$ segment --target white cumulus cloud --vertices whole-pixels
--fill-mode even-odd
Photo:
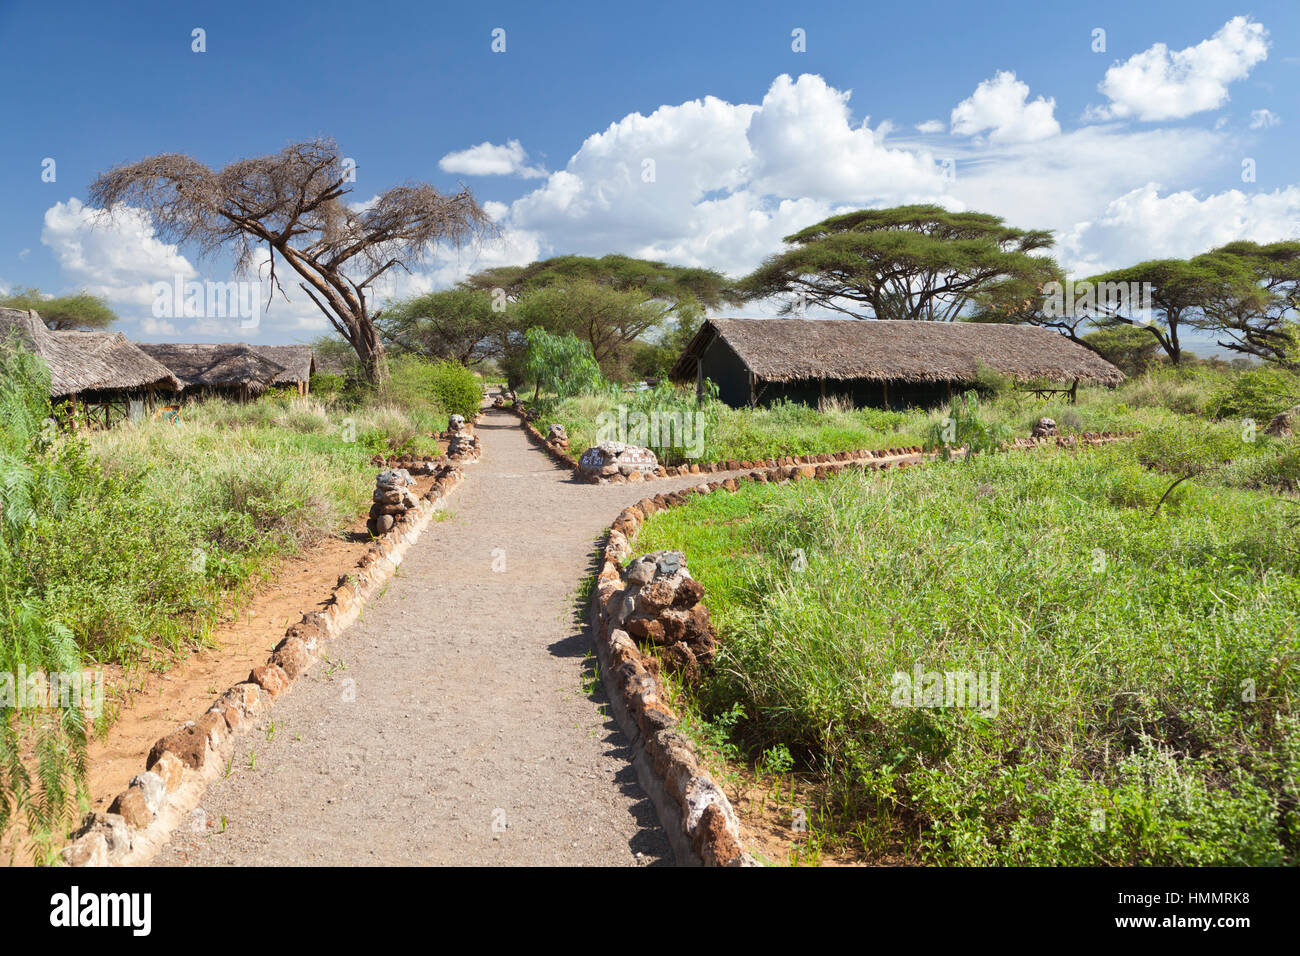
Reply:
[[[85,206],[75,197],[50,207],[45,213],[41,241],[53,251],[62,269],[76,285],[116,302],[139,306],[148,306],[153,302],[152,284],[159,281],[172,283],[178,275],[184,281],[197,277],[197,271],[175,246],[157,239],[149,217],[141,210],[119,205],[111,217],[103,217],[97,209]]]
[[[487,142],[459,151],[449,153],[440,159],[439,166],[444,172],[478,176],[497,175],[508,176],[513,175],[525,178],[539,178],[546,175],[546,171],[540,167],[526,165],[527,155],[519,140],[509,140],[505,145],[497,145]]]
[[[991,143],[1015,143],[1036,141],[1060,134],[1061,128],[1054,116],[1055,98],[1045,99],[1041,96],[1030,102],[1028,98],[1030,90],[1027,84],[1017,79],[1013,71],[1000,71],[992,78],[980,83],[973,94],[951,111],[951,131],[960,135],[977,135],[987,131]]]
[[[1189,190],[1161,193],[1162,187],[1153,181],[1110,201],[1097,218],[1081,222],[1059,241],[1062,248],[1073,254],[1076,275],[1090,274],[1151,259],[1172,257],[1185,258],[1235,240],[1247,239],[1263,243],[1296,238],[1296,224],[1300,219],[1300,186],[1288,186],[1266,193],[1247,193],[1234,189],[1201,197]]]
[[[1252,68],[1267,58],[1269,33],[1263,25],[1243,15],[1231,19],[1210,38],[1183,50],[1170,51],[1165,43],[1157,43],[1148,49],[1110,67],[1098,88],[1110,101],[1109,105],[1090,109],[1086,117],[1094,119],[1129,118],[1150,121],[1178,119],[1200,112],[1219,108],[1229,100],[1228,85],[1248,76]]]

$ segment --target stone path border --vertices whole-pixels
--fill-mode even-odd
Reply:
[[[169,835],[198,806],[208,783],[221,775],[240,732],[251,727],[270,710],[272,701],[286,692],[318,659],[323,643],[336,637],[356,620],[367,602],[382,592],[406,554],[465,476],[460,466],[469,463],[468,457],[459,457],[439,469],[432,486],[421,495],[416,506],[405,514],[362,554],[353,573],[340,577],[323,610],[307,612],[287,631],[264,665],[254,668],[247,679],[226,690],[199,718],[156,742],[141,773],[134,777],[128,789],[117,795],[105,813],[89,813],[61,856],[68,866],[129,866],[147,863],[166,842]]]
[[[586,474],[580,470],[578,460],[570,453],[547,439],[527,416],[527,412],[515,406],[508,409],[518,416],[527,435],[554,460],[572,471],[578,479],[598,484],[644,481],[698,474],[709,474],[743,471],[750,473],[802,466],[837,466],[849,463],[887,461],[914,463],[937,456],[938,452],[927,452],[920,446],[906,446],[883,449],[862,449],[829,453],[816,453],[759,460],[734,460],[685,464],[678,466],[660,466],[657,473],[647,474],[636,472],[629,476],[617,475],[607,478]],[[1054,443],[1058,447],[1102,444],[1133,437],[1132,433],[1088,432],[1075,435],[1060,435],[1049,438],[1018,438],[1009,443],[1008,449],[1031,449]]]

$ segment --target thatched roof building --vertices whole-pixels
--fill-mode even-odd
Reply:
[[[246,343],[195,344],[162,344],[140,343],[139,348],[171,370],[184,384],[187,390],[211,394],[225,394],[244,399],[260,394],[287,371],[284,366],[263,355]]]
[[[13,334],[28,348],[42,356],[51,374],[50,396],[57,399],[75,396],[97,403],[106,400],[123,399],[131,393],[161,391],[181,392],[183,384],[169,369],[132,343],[120,332],[71,330],[67,331],[50,331],[35,311],[0,308],[0,340],[6,340]]]
[[[298,385],[304,395],[311,376],[317,369],[313,348],[309,345],[292,344],[288,345],[260,345],[251,347],[257,354],[281,366],[285,370],[272,381],[272,385]]]
[[[782,398],[809,402],[836,394],[861,405],[901,406],[938,404],[956,389],[975,380],[982,365],[1023,382],[1040,379],[1066,383],[1120,384],[1124,374],[1090,350],[1049,329],[1015,325],[954,322],[721,318],[707,320],[669,373],[675,382],[712,380],[719,385],[721,399],[734,406],[769,402]]]

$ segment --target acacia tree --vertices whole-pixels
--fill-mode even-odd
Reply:
[[[612,254],[597,258],[573,255],[560,256],[523,265],[492,268],[467,278],[465,285],[492,297],[494,307],[506,307],[504,330],[493,334],[499,357],[509,376],[523,375],[521,362],[523,333],[534,326],[556,333],[570,331],[589,343],[606,376],[618,379],[633,369],[636,347],[653,342],[668,325],[697,325],[703,310],[741,301],[723,274],[712,270]]]
[[[110,217],[122,206],[141,208],[151,219],[159,236],[172,242],[196,244],[201,256],[224,248],[234,252],[239,273],[250,270],[256,250],[264,245],[269,255],[271,283],[277,288],[276,261],[284,261],[300,278],[300,286],[356,352],[372,385],[385,378],[384,351],[368,304],[369,289],[386,271],[423,261],[440,241],[457,245],[491,230],[491,221],[466,188],[447,196],[428,183],[408,183],[393,187],[362,207],[352,207],[342,200],[349,192],[347,174],[333,140],[320,139],[289,145],[276,154],[233,162],[216,172],[185,154],[161,154],[99,174],[89,189],[91,203]]]
[[[1096,290],[1097,325],[1103,328],[1125,325],[1143,329],[1152,336],[1174,365],[1180,364],[1182,356],[1181,334],[1185,328],[1194,330],[1202,323],[1205,305],[1216,290],[1241,281],[1240,267],[1226,261],[1200,258],[1193,260],[1169,259],[1144,261],[1133,266],[1097,275],[1088,280]]]
[[[598,258],[573,255],[559,256],[522,266],[503,266],[483,271],[468,278],[467,285],[503,296],[509,302],[517,301],[529,291],[584,281],[606,286],[621,292],[638,292],[644,299],[658,302],[663,317],[685,305],[696,303],[706,308],[717,308],[729,302],[740,301],[720,272],[704,268],[679,266],[612,253]]]
[[[106,329],[118,318],[104,297],[93,295],[84,289],[74,294],[49,298],[35,288],[24,288],[0,299],[0,306],[19,309],[36,311],[47,326],[53,330],[87,329],[96,330]]]
[[[385,343],[397,350],[415,353],[429,358],[448,359],[466,365],[489,358],[501,358],[500,334],[506,327],[506,313],[494,310],[489,295],[461,284],[452,288],[428,293],[387,305],[377,323]]]
[[[998,295],[999,288],[1013,286],[1041,287],[1060,272],[1052,258],[1031,254],[1053,245],[1051,231],[1023,230],[1006,225],[1000,217],[974,212],[953,213],[934,205],[914,205],[884,209],[868,209],[829,218],[784,239],[794,247],[772,256],[740,283],[739,290],[748,300],[785,294],[795,297],[781,308],[784,314],[801,312],[804,306],[821,307],[857,318],[952,321],[960,318],[984,296]]]
[[[632,342],[661,326],[664,317],[662,310],[654,301],[635,291],[622,291],[587,280],[576,280],[566,284],[542,287],[528,292],[512,308],[514,325],[522,331],[537,327],[558,333],[571,332],[588,344],[595,359],[610,377],[617,377],[622,370],[627,348]]]
[[[1215,266],[1221,280],[1210,287],[1202,311],[1202,327],[1227,337],[1216,342],[1222,347],[1293,369],[1300,368],[1300,282],[1300,242],[1286,241],[1262,245],[1249,241],[1237,241],[1215,249],[1191,261],[1207,267]]]

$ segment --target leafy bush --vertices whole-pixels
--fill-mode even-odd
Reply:
[[[47,424],[51,411],[48,400],[49,372],[39,359],[10,340],[0,344],[0,486],[0,834],[17,815],[23,817],[31,833],[47,851],[52,831],[85,793],[81,781],[84,766],[88,718],[79,699],[70,699],[66,708],[49,709],[18,706],[25,687],[24,674],[80,674],[81,658],[71,631],[63,621],[45,612],[32,576],[29,547],[42,522],[61,517],[74,496],[79,475],[85,471],[84,450],[80,444],[51,445]]]
[[[947,417],[931,425],[926,435],[925,448],[938,449],[946,460],[950,457],[953,449],[965,447],[969,456],[980,453],[995,451],[1009,438],[1009,430],[1003,424],[987,421],[980,413],[979,401],[974,391],[969,391],[949,403]]]
[[[1177,425],[1159,426],[1142,433],[1132,442],[1132,451],[1138,461],[1145,467],[1176,474],[1200,474],[1241,457],[1247,457],[1260,451],[1262,446],[1247,440],[1245,435],[1232,428],[1195,421],[1187,421]]]
[[[1139,408],[1159,408],[1186,415],[1196,415],[1204,412],[1210,400],[1209,393],[1213,386],[1212,381],[1191,371],[1163,369],[1150,372],[1125,384],[1123,388],[1124,400],[1128,405]]]
[[[533,327],[525,333],[527,345],[524,357],[524,366],[527,379],[535,385],[535,399],[540,409],[548,413],[559,402],[576,395],[606,390],[608,385],[594,357],[590,344],[578,338],[571,332],[560,335],[550,333],[539,327]]]
[[[477,376],[467,368],[454,362],[433,362],[414,356],[397,356],[389,360],[390,378],[379,391],[380,401],[395,405],[408,412],[419,410],[440,412],[445,420],[445,415],[458,414],[471,418],[477,413],[483,396],[482,386]]]
[[[1213,417],[1252,419],[1263,425],[1279,413],[1300,404],[1300,375],[1276,367],[1262,367],[1237,373],[1218,386],[1211,395],[1207,410]]]

